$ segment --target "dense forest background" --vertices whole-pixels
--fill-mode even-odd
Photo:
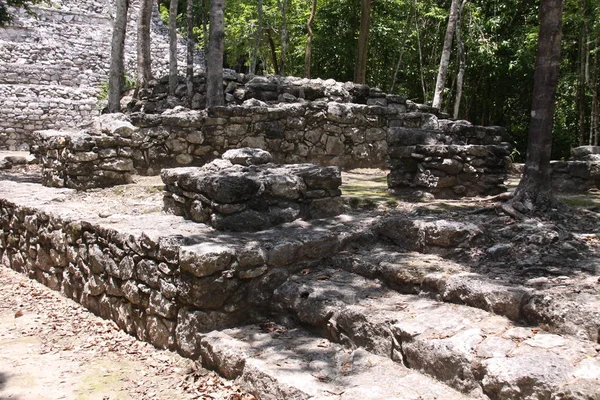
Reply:
[[[414,101],[431,104],[452,0],[316,0],[266,0],[228,0],[225,7],[225,65],[244,73],[255,67],[256,73],[305,76],[305,57],[309,30],[307,25],[313,6],[315,13],[311,25],[313,35],[310,68],[310,77],[350,82],[354,78],[361,21],[361,8],[367,3],[370,10],[366,83],[389,93],[403,94]],[[464,48],[465,71],[462,98],[457,116],[477,124],[506,126],[511,134],[515,147],[514,158],[521,161],[525,155],[539,22],[539,0],[460,0],[463,10],[457,23],[459,31],[454,37],[441,111],[452,115],[457,91],[457,79],[460,63],[459,40]],[[600,0],[565,0],[563,49],[552,145],[554,159],[568,158],[571,147],[583,144],[597,144],[598,107],[598,41],[600,30],[597,18]],[[198,46],[204,46],[208,20],[209,0],[194,1],[194,32]],[[161,14],[168,20],[168,5],[166,1],[161,7]],[[179,10],[185,10],[185,1],[181,0]],[[186,25],[183,13],[180,17],[181,25]]]

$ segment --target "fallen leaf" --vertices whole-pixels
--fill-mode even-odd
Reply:
[[[23,311],[22,310],[18,310],[17,312],[16,310],[14,317],[17,318],[18,318],[24,315]]]

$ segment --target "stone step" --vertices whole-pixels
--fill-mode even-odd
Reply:
[[[466,399],[466,396],[429,377],[394,362],[388,358],[372,354],[362,349],[349,349],[296,328],[288,329],[280,325],[264,324],[260,326],[254,325],[203,334],[201,340],[202,345],[201,356],[204,366],[217,370],[228,379],[234,379],[246,390],[261,400],[290,399],[374,399]]]
[[[556,333],[572,335],[595,342],[599,342],[600,324],[600,296],[585,290],[574,290],[566,294],[559,293],[551,286],[546,288],[538,287],[535,280],[528,281],[526,285],[514,284],[473,272],[467,267],[434,254],[426,254],[415,252],[407,252],[395,246],[378,245],[344,251],[329,260],[331,266],[374,279],[379,279],[400,293],[426,295],[440,301],[466,305],[504,316],[515,322],[525,322],[531,325],[540,325],[546,330]],[[593,275],[590,279],[592,285],[597,284],[597,278]]]
[[[6,40],[0,40],[0,62],[8,63],[27,64],[42,64],[46,66],[51,66],[57,64],[61,64],[69,68],[74,67],[82,69],[91,69],[95,65],[103,65],[106,61],[106,54],[108,54],[109,48],[105,41],[98,40],[94,41],[87,38],[81,40],[68,37],[45,37],[43,42],[37,41],[26,41],[21,39],[12,41]]]
[[[291,277],[275,291],[272,304],[276,311],[290,314],[300,322],[317,328],[323,336],[333,341],[343,343],[352,348],[361,347],[377,355],[388,357],[408,367],[424,373],[466,394],[494,398],[531,398],[540,399],[561,398],[595,399],[600,390],[600,361],[598,344],[569,336],[547,333],[536,327],[521,327],[502,316],[468,306],[439,302],[426,297],[400,294],[387,288],[380,281],[367,279],[358,275],[333,269],[306,270]]]
[[[88,87],[97,87],[106,81],[106,74],[103,72],[96,73],[90,70],[83,70],[75,66],[71,62],[62,63],[58,60],[51,64],[36,64],[10,63],[0,62],[0,84],[22,84],[55,85],[75,87],[83,86]]]
[[[19,165],[25,165],[33,163],[36,158],[28,152],[24,151],[4,151],[0,150],[0,170],[5,169],[10,169],[14,166]]]

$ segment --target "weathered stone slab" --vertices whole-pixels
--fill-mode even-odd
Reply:
[[[259,326],[246,326],[203,335],[201,355],[204,365],[217,371],[240,384],[244,389],[261,399],[338,399],[342,400],[396,398],[429,398],[462,399],[467,397],[426,376],[395,363],[387,358],[372,354],[362,349],[349,350],[339,345],[311,335],[298,329],[288,329],[282,326],[266,324],[263,329]]]

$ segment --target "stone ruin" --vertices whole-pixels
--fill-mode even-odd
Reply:
[[[78,154],[89,151],[73,145],[73,141],[65,137],[59,141],[47,141],[56,134],[39,133],[36,151],[41,155],[44,167],[52,170],[54,163],[46,160],[59,159],[58,166],[82,162],[104,171],[102,179],[86,178],[76,172],[70,173],[70,181],[87,181],[86,185],[65,184],[66,174],[57,174],[63,186],[78,188],[109,185],[105,177],[115,176],[115,182],[121,182],[134,170],[143,174],[158,174],[161,168],[203,165],[229,150],[244,147],[260,148],[271,153],[274,162],[281,164],[296,164],[309,163],[346,169],[361,168],[390,168],[389,187],[398,194],[425,191],[440,197],[456,197],[497,194],[507,189],[504,185],[510,163],[506,132],[503,128],[475,126],[465,121],[451,121],[433,109],[416,104],[399,96],[390,96],[362,85],[333,83],[319,80],[281,80],[279,84],[261,82],[252,86],[255,77],[245,86],[236,88],[242,99],[251,96],[278,99],[268,103],[256,98],[248,98],[240,104],[194,111],[180,106],[163,111],[155,108],[153,113],[133,112],[127,116],[103,116],[96,123],[80,128],[78,135],[98,144],[92,146],[94,153],[111,146],[114,151],[102,153],[123,160],[117,166],[123,170],[116,171],[115,165],[100,161],[90,154]],[[115,131],[111,118],[128,125],[125,135]],[[273,94],[268,96],[257,87],[270,87]],[[296,94],[304,93],[305,98],[290,97],[293,88]],[[141,110],[153,103],[149,100],[142,100]],[[83,166],[66,168],[72,171],[86,171]],[[325,97],[307,100],[307,93]],[[55,153],[57,143],[67,150]],[[61,154],[70,155],[70,160],[61,158]],[[291,102],[278,102],[281,96]]]
[[[110,47],[115,0],[54,0],[31,5],[37,16],[32,16],[20,9],[13,10],[16,17],[11,24],[0,29],[0,150],[27,150],[36,143],[32,135],[35,130],[75,128],[82,122],[88,122],[99,115],[104,106],[103,87],[108,81]],[[169,48],[167,28],[163,25],[155,2],[151,28],[152,70],[156,77],[168,73],[168,60]],[[135,49],[139,0],[131,0],[129,6],[125,56],[125,64],[128,77],[133,78],[136,70]],[[178,53],[180,75],[185,75],[186,61],[185,39],[179,38]],[[204,64],[203,55],[199,51],[195,56],[196,71],[201,70]]]
[[[388,131],[388,151],[390,170],[388,185],[393,194],[409,194],[421,191],[443,198],[467,197],[494,195],[506,191],[505,181],[507,177],[507,169],[511,147],[506,144],[507,134],[503,128],[474,126],[465,121],[451,121],[445,120],[438,130],[414,129],[402,127],[390,127]]]
[[[165,185],[164,210],[197,222],[208,223],[217,230],[238,231],[259,231],[301,218],[305,220],[332,217],[341,213],[343,209],[340,190],[341,180],[340,168],[334,167],[321,167],[311,164],[276,165],[271,163],[272,157],[269,153],[259,149],[242,148],[227,151],[220,160],[216,160],[201,167],[188,167],[162,170],[161,177]]]
[[[582,146],[571,149],[571,158],[567,161],[551,161],[552,185],[554,190],[561,192],[581,193],[590,190],[600,190],[600,146]]]

